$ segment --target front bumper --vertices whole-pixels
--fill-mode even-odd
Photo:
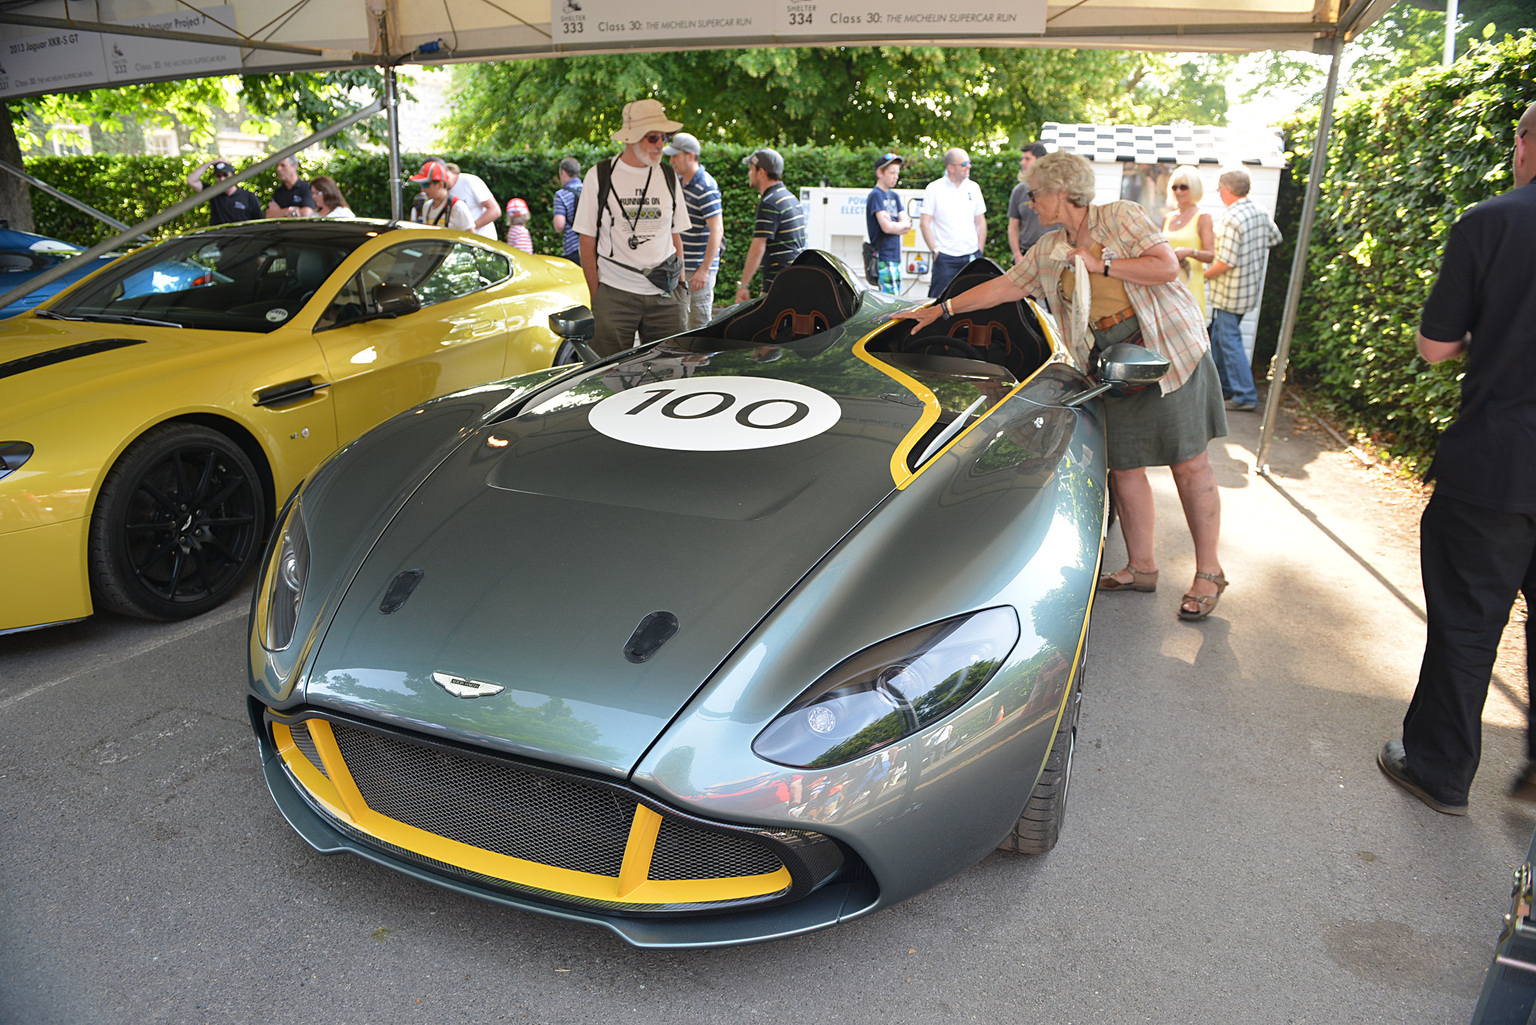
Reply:
[[[836,842],[809,831],[756,829],[712,822],[678,811],[627,785],[511,759],[336,715],[306,711],[277,714],[252,701],[266,780],[281,812],[306,841],[323,853],[348,851],[434,884],[518,908],[608,928],[633,945],[647,947],[706,947],[766,940],[824,928],[874,909],[879,889],[857,858]]]
[[[6,586],[0,587],[0,634],[69,622],[90,616],[93,612],[85,563],[85,535],[89,520],[84,518],[61,521],[0,533],[0,561]]]

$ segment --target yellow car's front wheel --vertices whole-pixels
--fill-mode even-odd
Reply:
[[[196,424],[170,423],[149,430],[126,450],[104,480],[93,512],[89,542],[91,587],[97,608],[150,619],[179,619],[201,614],[228,599],[260,558],[266,511],[262,482],[247,454],[227,436]]]

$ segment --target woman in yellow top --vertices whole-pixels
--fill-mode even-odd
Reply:
[[[1203,316],[1208,317],[1205,300],[1203,265],[1214,260],[1214,228],[1211,214],[1199,212],[1198,204],[1203,196],[1203,187],[1199,173],[1195,168],[1185,165],[1177,168],[1169,180],[1169,205],[1174,207],[1164,219],[1163,230],[1179,262],[1178,278],[1191,292]]]

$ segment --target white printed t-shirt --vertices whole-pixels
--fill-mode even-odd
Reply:
[[[691,229],[691,222],[685,205],[677,190],[668,195],[666,174],[661,167],[637,167],[613,158],[610,194],[599,232],[597,164],[588,170],[583,180],[582,201],[578,204],[574,226],[579,234],[597,238],[599,282],[633,294],[656,295],[664,293],[645,277],[643,271],[656,267],[675,252],[672,235]]]
[[[485,211],[484,204],[488,201],[495,203],[495,197],[484,181],[478,176],[470,173],[460,172],[457,180],[450,191],[450,195],[457,197],[468,207],[472,221],[478,221]],[[497,239],[496,223],[494,219],[482,226],[468,229],[488,238]]]

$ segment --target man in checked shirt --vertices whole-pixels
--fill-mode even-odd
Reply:
[[[1241,317],[1258,306],[1269,249],[1281,241],[1282,235],[1272,218],[1248,199],[1252,181],[1246,171],[1232,169],[1219,177],[1219,195],[1228,209],[1216,232],[1215,261],[1203,272],[1207,283],[1207,303],[1213,314],[1209,327],[1213,352],[1228,410],[1251,411],[1256,408],[1257,394],[1240,331]]]

